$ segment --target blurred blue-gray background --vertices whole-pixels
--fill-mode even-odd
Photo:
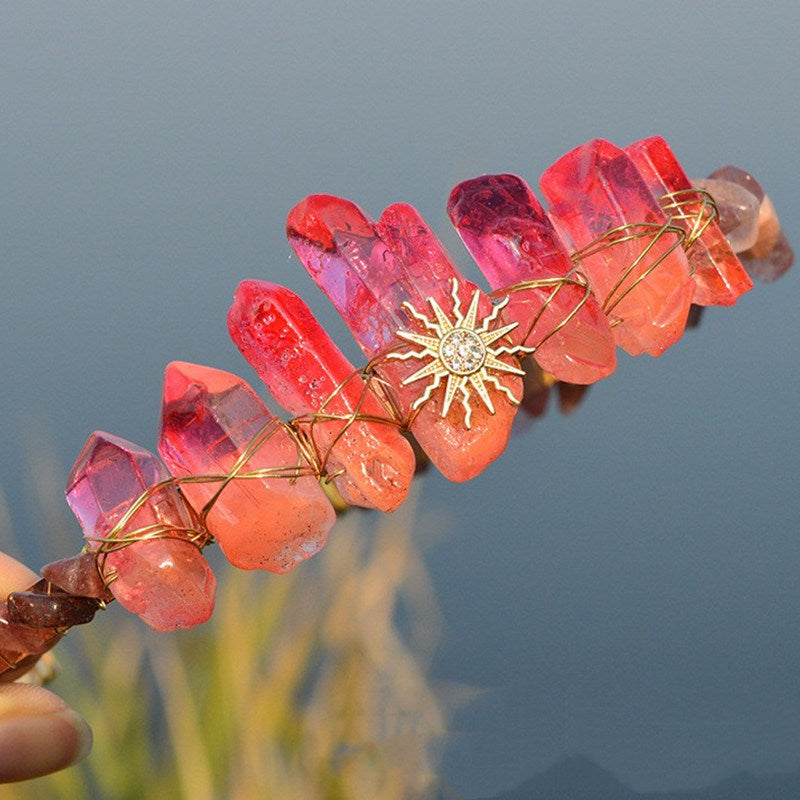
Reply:
[[[90,431],[102,428],[152,448],[156,440],[161,370],[173,358],[204,363],[254,377],[226,336],[225,315],[238,280],[265,277],[302,293],[353,359],[360,360],[342,324],[291,255],[282,230],[287,210],[306,194],[321,191],[347,196],[375,214],[394,200],[413,202],[437,230],[462,268],[478,276],[445,218],[445,200],[454,183],[482,172],[515,171],[533,182],[559,154],[599,135],[621,144],[655,133],[664,134],[693,176],[731,162],[752,170],[766,186],[795,245],[800,244],[798,177],[800,60],[798,3],[330,3],[92,3],[70,2],[5,4],[0,12],[0,364],[2,395],[0,479],[15,529],[29,535],[53,522],[31,486],[45,466],[61,483]],[[515,437],[503,458],[470,484],[452,485],[430,473],[420,481],[428,559],[442,607],[445,631],[433,672],[438,679],[483,690],[455,719],[441,770],[452,787],[468,796],[487,795],[519,782],[566,754],[583,752],[637,789],[671,789],[708,783],[737,769],[776,771],[800,768],[800,547],[797,271],[774,285],[759,285],[734,308],[708,312],[701,326],[660,359],[629,359],[568,419],[554,413]],[[27,552],[32,563],[68,554]]]

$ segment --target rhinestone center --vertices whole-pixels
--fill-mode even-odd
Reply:
[[[473,374],[481,369],[485,362],[487,353],[486,346],[475,331],[464,328],[454,328],[445,335],[441,340],[439,348],[439,356],[444,366],[449,372],[462,376]]]

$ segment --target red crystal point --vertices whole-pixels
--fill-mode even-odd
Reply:
[[[655,240],[653,232],[667,223],[667,219],[630,158],[623,151],[605,140],[594,140],[571,151],[546,170],[541,179],[541,189],[547,200],[549,212],[557,230],[576,251],[593,244],[613,230],[615,241],[580,260],[578,269],[587,276],[594,291],[613,320],[615,340],[630,354],[659,355],[682,336],[694,291],[694,286],[686,259],[675,233],[666,232]]]
[[[415,458],[411,448],[394,423],[354,419],[353,414],[379,419],[391,419],[388,411],[362,377],[331,340],[302,300],[284,287],[250,279],[239,284],[228,317],[229,333],[239,349],[267,386],[275,399],[295,417],[311,415],[312,422],[303,424],[321,456],[327,456],[327,472],[336,475],[333,481],[347,504],[376,508],[387,512],[395,510],[407,496],[415,468]],[[322,416],[313,418],[318,411]]]
[[[524,282],[563,278],[573,272],[573,265],[551,222],[531,190],[521,178],[508,174],[483,176],[463,182],[454,188],[448,201],[448,213],[461,238],[495,292]],[[616,367],[615,342],[607,319],[595,297],[587,294],[583,285],[557,283],[515,290],[509,293],[509,302],[502,315],[506,321],[520,323],[508,336],[512,341],[530,346],[539,344],[533,356],[542,368],[561,380],[577,383],[591,383],[608,376]]]
[[[651,191],[674,222],[692,236],[694,228],[702,226],[702,232],[687,249],[687,256],[695,284],[694,303],[700,305],[733,305],[740,295],[752,288],[752,282],[741,263],[732,250],[717,223],[712,218],[698,216],[702,210],[702,201],[693,191],[693,186],[668,144],[662,137],[654,136],[633,143],[625,149],[642,175]]]
[[[369,359],[384,355],[391,349],[409,351],[397,334],[401,331],[434,337],[434,331],[417,317],[433,318],[432,302],[454,321],[453,280],[457,281],[459,302],[464,312],[477,287],[462,278],[422,218],[409,205],[399,204],[388,207],[377,224],[371,221],[355,204],[340,198],[319,195],[308,197],[289,213],[287,228],[290,243],[309,273],[334,304]],[[411,430],[424,451],[445,476],[454,481],[464,481],[478,474],[505,449],[516,407],[507,394],[519,399],[521,392],[520,378],[501,369],[493,378],[499,383],[486,389],[493,411],[483,402],[461,394],[452,406],[446,395],[443,376],[439,377],[440,385],[423,404],[414,407],[426,391],[427,383],[411,378],[426,362],[416,359],[397,361],[380,357],[374,367],[389,386],[389,390],[404,418],[412,417]],[[478,293],[477,320],[485,320],[493,310],[489,299]],[[502,362],[511,366],[516,362],[504,354]]]
[[[220,492],[205,522],[230,562],[240,568],[287,572],[301,561],[315,554],[325,543],[336,516],[315,476],[296,472],[304,462],[295,441],[245,381],[226,371],[175,361],[166,367],[159,450],[173,476],[229,476],[238,466],[238,476],[224,486],[221,479],[182,483],[182,490],[198,511]],[[244,477],[262,471],[264,475]],[[254,447],[257,436],[261,446]]]
[[[104,550],[97,558],[113,595],[126,609],[138,615],[155,630],[164,631],[193,626],[206,621],[213,611],[216,580],[199,548],[190,541],[192,520],[177,489],[169,484],[153,492],[135,512],[130,510],[148,488],[170,477],[156,456],[132,443],[102,432],[95,432],[88,440],[71,471],[66,488],[67,501],[80,522],[92,550]],[[131,535],[139,541],[124,542]]]

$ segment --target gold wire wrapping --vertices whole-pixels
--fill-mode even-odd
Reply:
[[[98,558],[98,569],[108,585],[115,577],[105,572],[103,566],[107,554],[140,540],[171,537],[193,542],[200,550],[215,540],[206,525],[208,515],[227,486],[233,481],[278,478],[293,480],[309,475],[329,484],[343,473],[329,469],[330,454],[353,425],[360,423],[391,425],[405,432],[412,427],[420,408],[403,413],[391,386],[379,373],[389,354],[404,349],[405,343],[399,343],[373,357],[363,369],[355,370],[337,385],[316,411],[282,421],[272,419],[256,434],[228,473],[171,478],[149,487],[131,506],[106,536],[90,539]],[[618,244],[637,239],[645,240],[646,244],[633,263],[628,265],[600,305],[607,315],[641,282],[646,279],[679,245],[688,249],[716,215],[716,206],[708,193],[700,189],[672,193],[661,199],[663,207],[674,213],[666,223],[639,223],[615,227],[572,255],[573,268],[566,276],[523,281],[488,295],[493,304],[526,290],[551,289],[521,335],[516,335],[521,344],[513,354],[519,362],[537,350],[572,321],[592,295],[591,286],[579,269],[582,261]],[[169,487],[175,487],[193,523],[190,529],[158,523],[126,532],[130,520],[155,494]],[[247,463],[279,429],[288,434],[297,446],[297,465],[246,470]],[[583,289],[582,296],[562,319],[532,344],[528,341],[546,311],[567,285]],[[198,513],[179,490],[183,483],[217,483],[220,487]],[[332,413],[329,408],[351,382],[362,380],[360,393],[350,413]],[[676,238],[645,270],[625,287],[625,281],[663,238],[670,235]],[[315,432],[317,426],[333,422],[342,423],[326,448],[322,448]],[[379,402],[387,415],[366,414],[361,409],[370,392]],[[690,235],[673,220],[685,221],[692,231]]]
[[[665,194],[659,200],[661,207],[671,220],[681,222],[688,235],[684,246],[687,251],[699,239],[711,224],[717,222],[719,218],[719,210],[713,197],[708,191],[698,188],[690,188]]]
[[[687,240],[686,232],[669,220],[664,223],[638,223],[620,226],[609,230],[585,247],[572,254],[573,263],[578,264],[582,261],[620,244],[639,239],[649,240],[637,257],[621,272],[617,281],[605,297],[601,305],[603,311],[609,315],[623,299],[627,296],[679,247],[684,246]],[[624,283],[654,248],[658,242],[671,234],[677,238],[639,275],[627,286],[623,289]],[[620,324],[623,320],[617,319],[614,324]]]
[[[291,481],[310,476],[327,483],[336,479],[342,472],[328,469],[332,451],[352,426],[358,423],[385,424],[409,432],[421,408],[412,409],[405,416],[391,385],[379,374],[388,356],[406,347],[404,341],[376,355],[360,370],[355,370],[336,386],[317,411],[282,421],[273,418],[256,434],[228,473],[168,478],[147,488],[133,503],[105,536],[89,538],[85,549],[95,552],[98,570],[107,587],[117,576],[110,570],[106,573],[105,562],[108,554],[137,542],[161,538],[174,538],[192,543],[201,550],[215,540],[206,523],[208,515],[227,486],[234,481],[260,479],[286,479]],[[519,338],[520,346],[504,349],[521,363],[572,321],[593,294],[590,284],[579,268],[582,261],[625,242],[641,239],[647,242],[638,257],[621,272],[618,280],[599,305],[608,316],[627,295],[679,247],[688,250],[718,216],[716,204],[708,192],[696,188],[665,194],[659,201],[670,218],[664,223],[636,223],[611,229],[571,256],[574,268],[564,277],[526,280],[487,295],[495,305],[503,299],[528,290],[551,289],[541,306]],[[126,530],[135,516],[156,494],[174,488],[192,524],[188,528],[162,523]],[[297,449],[297,465],[247,470],[247,463],[280,430],[292,437]],[[534,343],[528,341],[546,311],[567,285],[583,288],[583,295],[563,318]],[[192,507],[179,488],[185,483],[215,483],[220,485],[211,498],[199,512]],[[351,383],[360,379],[362,384],[360,393],[350,413],[332,413],[329,408]],[[645,270],[626,286],[625,282],[664,236],[675,236],[674,240]],[[316,426],[338,421],[342,425],[323,450],[315,433]],[[0,652],[0,664],[13,669],[29,655]],[[385,416],[364,413],[361,408],[370,393],[385,411]],[[55,629],[53,639],[59,639],[65,630]],[[611,324],[619,324],[624,320],[617,318]]]

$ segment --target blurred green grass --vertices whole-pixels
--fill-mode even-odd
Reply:
[[[194,800],[266,798],[295,798],[327,800],[426,798],[438,793],[438,754],[447,726],[449,702],[429,683],[428,668],[439,634],[439,613],[428,575],[413,533],[416,515],[413,500],[392,516],[356,512],[341,516],[324,551],[286,576],[246,572],[231,568],[210,551],[220,584],[213,620],[197,629],[158,635],[114,604],[89,625],[73,629],[55,652],[62,670],[51,687],[88,719],[95,736],[94,750],[86,762],[56,775],[3,787],[3,798],[190,798]],[[49,523],[65,531],[67,514],[52,504],[59,494],[42,474],[34,485]],[[74,541],[71,550],[50,554],[51,559],[79,549]],[[2,547],[15,551],[5,531]],[[8,518],[3,511],[0,522],[7,529]]]

